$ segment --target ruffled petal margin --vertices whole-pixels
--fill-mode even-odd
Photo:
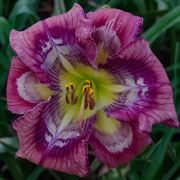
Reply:
[[[89,171],[88,156],[87,141],[91,132],[92,128],[89,127],[90,120],[85,120],[82,129],[83,134],[79,136],[76,123],[71,122],[61,129],[61,111],[58,109],[60,108],[58,102],[59,97],[57,95],[53,95],[49,101],[38,104],[34,109],[28,112],[23,116],[14,121],[13,126],[16,131],[17,131],[20,142],[20,148],[16,155],[19,157],[24,158],[38,165],[40,165],[46,168],[64,172],[71,174],[75,174],[82,177],[86,175]]]
[[[98,47],[98,52],[97,61],[103,62],[104,61],[105,63],[106,58],[115,54],[120,51],[120,49],[127,45],[129,42],[133,41],[140,32],[143,21],[144,20],[140,17],[135,16],[127,12],[122,11],[122,10],[106,8],[102,8],[94,12],[87,13],[87,17],[93,21],[95,25],[95,29],[92,34],[92,36],[95,40],[96,43]]]
[[[144,133],[139,131],[136,123],[120,122],[110,117],[105,117],[105,115],[101,116],[102,120],[98,119],[96,123],[89,139],[89,142],[98,160],[102,163],[106,164],[109,169],[114,168],[121,164],[126,163],[130,160],[140,152],[142,151],[142,149],[149,145],[151,142],[150,138],[148,133]]]
[[[139,125],[140,130],[150,132],[153,124],[162,123],[171,127],[178,127],[179,123],[173,102],[173,98],[172,89],[169,81],[165,71],[162,65],[152,52],[149,47],[147,42],[143,38],[139,38],[127,46],[116,56],[115,56],[106,63],[106,64],[99,66],[109,72],[116,79],[116,83],[123,87],[119,92],[117,98],[115,99],[113,104],[105,109],[106,114],[112,116],[116,119],[118,119],[121,121],[137,121]]]
[[[21,32],[15,31],[17,30],[12,30],[10,34],[10,42],[11,46],[18,55],[23,62],[25,64],[33,71],[34,71],[39,78],[41,82],[46,84],[51,82],[51,78],[54,74],[52,72],[52,67],[57,61],[61,61],[61,56],[65,57],[68,61],[77,62],[82,62],[86,64],[90,64],[95,60],[96,54],[96,46],[93,40],[90,35],[94,27],[91,20],[87,19],[81,6],[77,4],[75,4],[72,9],[68,12],[64,14],[48,18],[35,24],[26,30]]]
[[[31,110],[34,106],[43,101],[46,101],[49,97],[49,96],[52,92],[50,91],[46,85],[42,85],[37,78],[33,72],[26,66],[22,63],[18,57],[13,57],[11,64],[11,66],[8,78],[7,87],[7,101],[8,109],[12,112],[18,114],[22,114],[29,110]]]

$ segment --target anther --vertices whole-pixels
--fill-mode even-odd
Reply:
[[[95,102],[92,96],[94,94],[94,90],[91,88],[91,84],[90,80],[85,80],[86,86],[85,84],[82,88],[82,93],[84,96],[84,109],[87,109],[88,108],[88,104],[91,111],[92,110],[93,110],[95,106]]]
[[[84,85],[82,89],[82,93],[84,96],[86,90],[87,92],[90,87],[90,85]]]
[[[69,96],[68,98],[69,92],[69,85],[64,86],[66,87],[66,101],[69,105]]]
[[[69,93],[69,89],[70,87],[71,86],[67,85],[64,87],[66,88],[66,92]]]
[[[75,85],[73,83],[69,83],[69,85],[74,92],[75,90]]]
[[[89,88],[88,92],[88,96],[93,95],[94,91],[92,88]]]
[[[88,84],[90,87],[90,80],[85,80],[87,86]]]
[[[75,85],[72,83],[68,83],[70,84],[65,85],[66,91],[66,102],[69,104],[70,103],[69,98],[69,92],[71,89],[71,104],[75,104],[76,103],[78,98],[76,98],[78,97],[74,98],[75,90]]]

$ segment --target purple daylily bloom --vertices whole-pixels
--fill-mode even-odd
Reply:
[[[115,9],[101,9],[84,15],[83,9],[76,3],[73,8],[67,13],[46,19],[21,32],[12,29],[10,36],[10,44],[18,56],[13,57],[7,85],[7,98],[8,108],[12,113],[25,114],[13,122],[13,128],[17,131],[20,142],[20,147],[17,156],[28,160],[43,167],[68,173],[84,177],[89,171],[87,142],[89,142],[98,160],[107,165],[108,168],[113,168],[128,161],[132,158],[151,142],[149,135],[153,124],[162,123],[171,127],[178,127],[178,121],[173,103],[172,90],[167,76],[160,62],[149,48],[148,43],[142,38],[135,39],[140,31],[142,23],[142,18],[134,16],[129,13]]]

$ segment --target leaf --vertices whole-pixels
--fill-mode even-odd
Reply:
[[[154,179],[155,176],[162,164],[165,154],[167,147],[169,143],[174,132],[174,129],[172,128],[170,129],[168,129],[163,136],[161,140],[160,140],[152,154],[151,159],[151,163],[145,167],[144,171],[143,172],[141,180],[150,180]]]
[[[177,70],[177,63],[179,55],[179,47],[180,43],[176,43],[175,53],[174,68],[174,81],[175,85],[174,90],[174,94],[175,104],[177,101],[177,90],[178,90],[177,86],[178,82],[177,84],[178,79]]]
[[[29,177],[28,176],[27,180],[35,180],[39,177],[42,172],[43,174],[43,172],[45,169],[43,167],[39,166],[37,167],[36,167]]]
[[[174,64],[171,65],[165,68],[166,72],[169,72],[174,70]],[[180,69],[180,63],[176,63],[176,69]]]
[[[10,63],[9,59],[6,57],[0,52],[0,63],[1,71],[2,71],[3,67],[5,71],[9,71]]]
[[[0,177],[0,180],[9,180],[2,177]]]
[[[24,176],[18,164],[14,158],[13,156],[6,154],[4,154],[3,157],[0,158],[5,162],[8,167],[8,170],[14,178],[16,180],[24,180]]]
[[[166,30],[171,27],[175,24],[179,22],[180,22],[180,5],[178,6],[177,7],[173,9],[161,18],[148,30],[144,33],[143,37],[151,44],[156,40],[159,35]]]
[[[8,19],[12,27],[19,30],[23,30],[21,29],[23,28],[25,23],[28,18],[28,17],[32,16],[34,20],[34,23],[40,20],[37,14],[36,13],[33,3],[33,2],[25,0],[23,1],[24,0],[20,0],[15,3],[17,4],[15,4],[13,9],[10,14],[9,19]]]
[[[18,150],[19,147],[17,138],[13,137],[8,137],[4,138],[0,138],[0,147],[2,146],[7,149],[11,150],[15,151],[14,152]],[[0,148],[0,154],[1,152],[2,154],[1,150]]]
[[[66,11],[64,0],[54,0],[54,9],[52,15],[52,16],[65,13]]]
[[[170,180],[173,175],[180,167],[180,157],[176,162],[169,170],[165,175],[164,173],[164,177],[163,175],[162,180]]]
[[[3,0],[0,0],[0,15],[4,14],[3,13]]]
[[[97,161],[96,157],[93,162],[91,164],[91,173],[93,173],[98,169],[100,165],[99,161]]]
[[[1,42],[3,46],[4,45],[8,42],[9,38],[10,28],[8,21],[3,17],[0,17],[0,44]]]

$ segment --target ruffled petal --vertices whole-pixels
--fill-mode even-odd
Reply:
[[[114,98],[114,103],[105,109],[106,113],[112,116],[116,119],[124,121],[138,121],[140,130],[150,132],[153,124],[162,123],[166,125],[174,127],[178,127],[179,124],[175,110],[173,102],[173,98],[172,89],[169,82],[168,78],[164,70],[162,65],[149,48],[148,44],[143,38],[139,38],[139,39],[131,43],[126,47],[116,56],[110,60],[104,65],[100,67],[106,70],[115,77],[117,85],[113,90],[118,92],[115,100]]]
[[[53,95],[49,101],[38,104],[35,108],[16,120],[13,124],[14,129],[17,131],[20,142],[20,148],[16,155],[19,157],[24,158],[38,165],[41,165],[46,168],[73,174],[80,176],[84,176],[89,172],[88,157],[87,141],[92,129],[89,125],[90,119],[83,122],[82,129],[82,134],[80,135],[77,129],[77,125],[74,121],[68,122],[62,120],[66,116],[67,121],[71,116],[71,112],[63,116],[59,106],[59,99],[58,95]]]
[[[141,17],[133,16],[132,14],[116,9],[103,8],[94,12],[89,13],[88,12],[87,17],[94,21],[95,27],[95,29],[92,34],[92,36],[95,40],[95,41],[98,46],[98,53],[96,65],[100,62],[106,62],[107,57],[111,56],[116,53],[120,51],[119,50],[130,42],[134,40],[139,33],[140,33],[143,20]]]
[[[90,64],[95,59],[96,53],[96,46],[93,39],[89,36],[94,27],[91,20],[87,19],[84,13],[82,8],[76,3],[71,10],[65,14],[56,16],[49,18],[37,23],[26,30],[21,32],[15,31],[17,30],[12,30],[10,36],[10,43],[12,47],[25,64],[32,70],[37,74],[42,83],[46,83],[51,82],[51,78],[54,78],[54,74],[52,71],[52,67],[57,61],[61,61],[61,57],[63,56],[69,61],[78,61],[82,62],[86,64]],[[50,80],[47,79],[50,78]]]
[[[30,110],[37,104],[43,101],[46,101],[52,93],[52,91],[50,91],[46,85],[42,85],[37,78],[33,72],[26,66],[22,63],[18,57],[13,57],[11,64],[11,66],[8,78],[7,87],[7,101],[8,109],[12,111],[13,113],[22,114],[29,110]]]
[[[121,122],[116,120],[111,117],[107,118],[103,112],[100,112],[97,117],[97,121],[94,125],[94,128],[92,132],[90,137],[89,142],[99,161],[107,165],[108,168],[114,168],[121,164],[128,162],[131,159],[136,155],[145,147],[151,143],[148,133],[144,133],[139,131],[137,127],[136,123]]]

